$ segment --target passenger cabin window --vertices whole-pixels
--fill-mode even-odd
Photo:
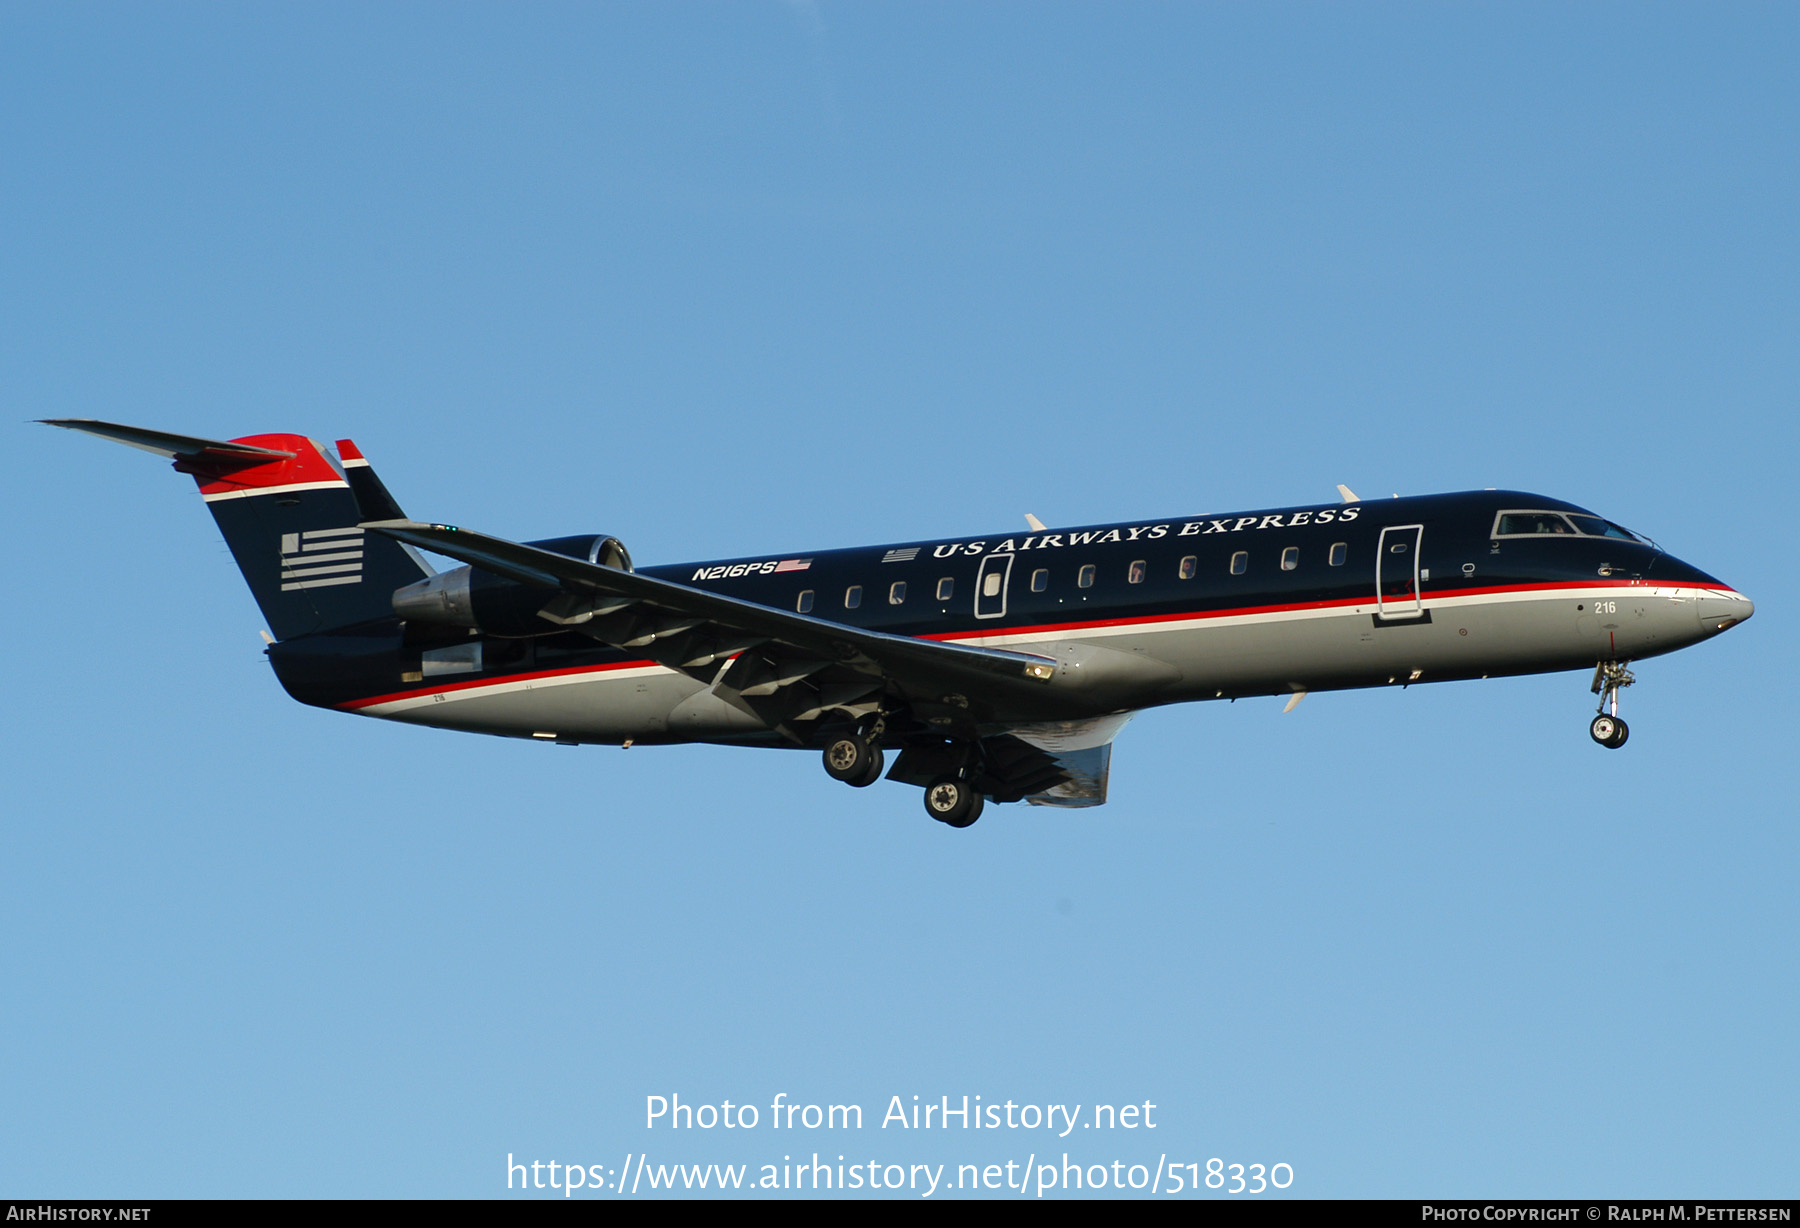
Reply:
[[[804,590],[799,594],[796,607],[798,613],[810,613],[813,608],[815,594],[813,590]]]
[[[1347,543],[1339,542],[1333,544],[1330,548],[1328,559],[1330,566],[1335,567],[1344,565],[1347,557]]]
[[[1186,556],[1180,562],[1178,571],[1179,579],[1188,581],[1197,575],[1197,556]]]
[[[897,606],[903,604],[906,598],[907,585],[905,581],[896,581],[890,587],[888,597],[889,604]]]
[[[943,577],[938,581],[936,589],[936,597],[938,601],[943,602],[951,599],[954,589],[954,580],[950,577]]]
[[[854,609],[859,608],[862,600],[863,590],[861,585],[847,587],[844,599],[845,609]]]
[[[1547,511],[1511,511],[1499,513],[1494,531],[1494,537],[1554,535],[1575,536],[1575,529],[1561,514]]]
[[[1248,552],[1244,551],[1238,551],[1233,554],[1230,561],[1230,574],[1235,575],[1244,575],[1247,571]]]
[[[1081,567],[1078,576],[1078,588],[1089,588],[1094,585],[1096,574],[1096,565],[1089,564]]]
[[[1291,571],[1297,568],[1299,560],[1299,548],[1295,546],[1290,546],[1283,549],[1280,562],[1281,569],[1285,571]]]
[[[1133,584],[1139,584],[1143,582],[1147,568],[1146,560],[1138,560],[1130,563],[1128,571],[1128,583]]]
[[[1030,582],[1030,590],[1035,593],[1047,591],[1049,573],[1048,569],[1035,569],[1032,574]]]

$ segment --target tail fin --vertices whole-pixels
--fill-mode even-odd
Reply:
[[[173,458],[175,469],[193,476],[276,639],[283,640],[393,617],[392,591],[432,573],[417,557],[381,535],[368,539],[359,525],[365,518],[345,476],[314,441],[295,434],[258,435],[220,442],[86,420],[51,420],[49,424],[92,434]],[[394,502],[370,470],[364,470],[389,505]]]

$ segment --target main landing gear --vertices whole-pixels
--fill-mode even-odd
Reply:
[[[1598,713],[1590,725],[1590,735],[1595,742],[1610,749],[1616,749],[1624,746],[1630,731],[1625,721],[1618,716],[1618,692],[1636,681],[1624,662],[1599,662],[1592,686],[1592,692],[1601,696]]]
[[[953,774],[937,777],[925,790],[924,803],[927,813],[933,818],[955,828],[966,828],[976,822],[983,810],[984,798],[965,780]]]
[[[986,800],[976,787],[978,751],[974,745],[940,743],[940,752],[908,769],[909,756],[920,754],[918,746],[904,753],[897,769],[908,783],[915,783],[928,772],[939,771],[923,791],[926,812],[934,819],[956,828],[966,828],[978,820]],[[830,777],[861,789],[875,783],[883,774],[884,756],[880,743],[886,730],[886,715],[866,717],[852,729],[843,727],[826,741],[822,756],[824,768]]]
[[[859,788],[869,787],[880,778],[884,767],[883,751],[869,739],[858,733],[850,733],[832,739],[824,748],[823,759],[826,772],[835,779]]]

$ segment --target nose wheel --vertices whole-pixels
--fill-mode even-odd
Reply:
[[[1621,747],[1627,739],[1629,730],[1626,722],[1620,718],[1606,714],[1602,714],[1595,717],[1590,726],[1590,736],[1600,745],[1613,749]]]
[[[1628,725],[1618,714],[1618,692],[1636,681],[1624,662],[1599,662],[1591,690],[1601,696],[1597,715],[1590,724],[1590,735],[1595,742],[1610,749],[1617,749],[1624,745],[1629,735]]]

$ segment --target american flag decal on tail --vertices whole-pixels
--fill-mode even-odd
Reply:
[[[281,542],[281,589],[285,591],[360,583],[362,579],[364,535],[361,528],[347,527],[282,534]]]

